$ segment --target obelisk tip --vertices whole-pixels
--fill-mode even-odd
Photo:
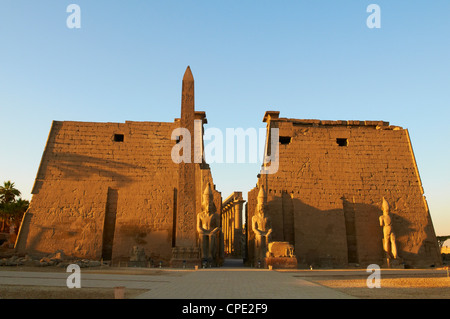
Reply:
[[[183,79],[183,81],[193,81],[194,79],[191,71],[190,66],[188,66],[185,72]]]

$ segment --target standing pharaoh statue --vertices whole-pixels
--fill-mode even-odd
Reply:
[[[220,230],[220,218],[216,211],[216,208],[213,201],[213,196],[211,188],[209,183],[208,183],[203,193],[202,198],[202,211],[197,214],[197,229],[199,236],[201,254],[201,258],[209,263],[213,262],[216,258],[217,253],[216,246],[216,239],[217,235]]]
[[[264,190],[263,186],[261,186],[258,195],[257,200],[257,204],[255,214],[252,218],[252,229],[255,235],[255,261],[262,261],[265,259],[269,244],[272,231],[272,227],[270,219],[266,214],[266,194]]]
[[[383,196],[383,201],[382,205],[383,215],[379,217],[380,224],[383,228],[383,247],[388,259],[389,258],[397,259],[397,253],[396,240],[395,235],[392,229],[392,221],[390,213],[390,208],[389,204]]]

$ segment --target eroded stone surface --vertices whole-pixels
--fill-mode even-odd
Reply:
[[[340,267],[351,264],[364,266],[373,263],[382,265],[384,261],[383,232],[379,222],[383,196],[391,205],[391,218],[396,239],[398,256],[408,265],[418,267],[436,265],[441,263],[437,242],[407,130],[382,121],[328,121],[279,118],[279,112],[270,111],[263,117],[269,128],[279,128],[279,166],[276,174],[260,174],[257,185],[263,185],[267,190],[267,214],[271,217],[273,229],[272,241],[287,241],[295,246],[295,253],[299,262],[306,265]],[[248,193],[248,213],[247,220],[251,220],[255,210],[258,186]],[[254,235],[249,231],[248,238],[249,261],[254,260]]]

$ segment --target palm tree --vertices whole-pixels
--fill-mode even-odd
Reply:
[[[9,222],[9,227],[10,227],[14,224],[16,230],[18,230],[18,226],[19,226],[24,214],[27,210],[29,206],[29,201],[27,200],[23,200],[22,198],[18,198],[15,202],[8,204],[11,205],[11,210],[10,208],[8,216]]]
[[[21,192],[15,188],[15,184],[10,181],[6,181],[8,182],[4,182],[3,186],[0,186],[0,216],[1,224],[0,231],[4,232],[8,225],[7,226],[8,221],[16,223],[21,219],[25,211],[27,210],[29,203],[27,200],[22,200],[20,197],[16,202],[16,196],[20,196]]]
[[[21,192],[17,189],[16,189],[14,184],[10,181],[6,181],[3,186],[0,186],[0,202],[3,203],[10,203],[15,201],[15,197],[21,195]]]

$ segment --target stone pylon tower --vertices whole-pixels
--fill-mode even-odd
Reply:
[[[61,121],[53,121],[35,180],[30,207],[23,219],[15,247],[19,254],[31,254],[41,257],[62,250],[71,257],[110,261],[114,264],[132,258],[135,246],[165,266],[174,259],[174,267],[186,266],[192,267],[200,263],[196,216],[201,210],[202,185],[210,184],[217,210],[221,209],[221,193],[215,189],[210,168],[202,160],[203,124],[207,124],[206,113],[194,109],[194,80],[189,66],[184,75],[182,83],[181,116],[170,122],[130,121],[123,123],[108,123]],[[176,142],[176,134],[180,139]],[[179,163],[180,157],[184,162]]]

